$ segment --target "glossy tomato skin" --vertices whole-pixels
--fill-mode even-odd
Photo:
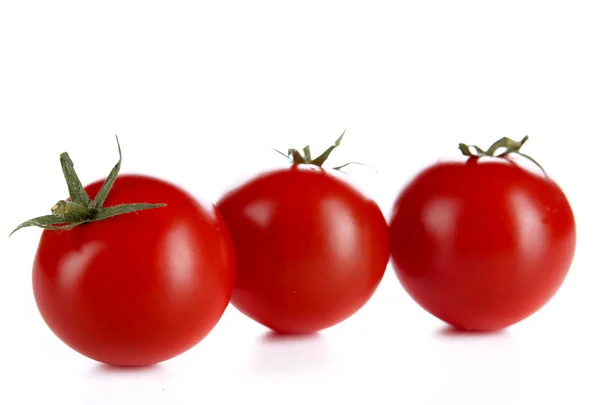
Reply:
[[[231,303],[240,311],[256,321],[279,333],[296,334],[312,333],[339,323],[358,311],[370,298],[380,283],[389,259],[389,241],[387,225],[379,207],[341,177],[318,167],[309,165],[292,165],[291,167],[269,171],[257,176],[229,192],[216,204],[228,226],[235,246],[237,265],[236,283]]]
[[[43,231],[33,266],[33,286],[36,303],[44,320],[58,337],[77,352],[103,363],[120,366],[141,366],[165,361],[186,351],[202,340],[218,322],[230,300],[235,278],[235,257],[231,240],[223,220],[212,205],[203,204],[176,186],[155,178],[135,175],[120,175],[104,206],[138,202],[167,203],[166,207],[132,213],[82,225],[70,230]],[[85,188],[92,199],[102,184],[98,181]]]
[[[402,285],[417,303],[436,317],[460,329],[476,331],[492,331],[510,326],[530,316],[547,303],[560,287],[568,272],[575,252],[576,234],[574,215],[565,195],[556,182],[502,158],[486,159],[471,157],[465,162],[441,162],[424,170],[409,183],[397,198],[390,220],[391,257],[393,266]]]

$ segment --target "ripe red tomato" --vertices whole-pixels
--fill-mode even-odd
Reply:
[[[528,317],[547,303],[560,287],[569,270],[575,251],[576,233],[574,216],[568,200],[559,186],[548,177],[538,174],[509,159],[508,153],[517,153],[527,137],[520,144],[506,138],[499,144],[512,146],[501,157],[483,158],[494,154],[481,151],[477,154],[464,153],[470,156],[465,162],[440,162],[422,171],[405,187],[396,200],[390,222],[391,258],[394,269],[403,287],[418,304],[438,318],[460,329],[478,331],[491,331],[507,327]]]
[[[310,333],[335,325],[355,313],[369,300],[381,281],[389,258],[389,245],[387,223],[377,204],[363,195],[340,176],[309,162],[294,164],[290,167],[269,171],[253,178],[226,194],[216,205],[226,222],[235,246],[237,269],[236,282],[231,302],[240,311],[256,321],[279,333],[297,334]]]
[[[42,316],[53,332],[68,345],[85,356],[108,364],[128,366],[146,365],[163,361],[180,354],[194,346],[212,330],[228,305],[234,282],[234,252],[226,227],[214,207],[200,204],[184,191],[164,181],[144,176],[126,175],[118,177],[106,202],[106,206],[143,201],[167,203],[166,207],[128,214],[79,226],[69,230],[43,230],[33,268],[33,285],[36,302]],[[102,182],[96,182],[85,188],[92,199],[99,190]]]
[[[235,256],[232,243],[224,222],[213,205],[201,203],[179,187],[159,179],[140,175],[125,175],[116,177],[120,163],[113,170],[106,183],[115,181],[103,204],[98,202],[103,182],[92,183],[84,189],[74,173],[70,159],[61,157],[71,196],[69,203],[62,201],[53,208],[53,214],[28,221],[21,226],[52,227],[43,231],[33,265],[33,290],[38,309],[44,320],[57,337],[79,353],[103,363],[120,366],[143,366],[167,360],[184,352],[197,344],[213,329],[229,303],[235,279]],[[134,203],[161,203],[167,206],[150,209],[137,206],[123,214],[123,209]],[[62,222],[79,223],[71,229],[51,229]],[[100,219],[98,212],[113,213],[121,209],[121,215]],[[96,206],[91,215],[85,207]],[[84,203],[75,206],[76,200]]]

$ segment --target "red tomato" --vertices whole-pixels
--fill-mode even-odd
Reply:
[[[279,333],[301,334],[315,332],[341,322],[359,310],[370,298],[380,283],[389,259],[389,246],[387,226],[384,217],[376,203],[366,197],[339,176],[313,165],[295,164],[290,167],[271,171],[256,177],[228,193],[217,204],[231,234],[236,251],[237,273],[236,282],[231,302],[240,311],[256,321]]]
[[[393,266],[402,285],[417,303],[436,317],[460,329],[478,331],[491,331],[507,327],[530,316],[547,303],[560,287],[569,270],[575,251],[576,233],[574,216],[565,194],[554,181],[505,158],[482,158],[475,156],[463,162],[440,162],[424,170],[410,182],[397,198],[390,221],[391,255]]]
[[[230,238],[222,219],[212,205],[202,205],[180,188],[158,179],[135,175],[118,176],[105,204],[109,207],[119,204],[140,202],[167,203],[166,207],[131,213],[81,225],[69,230],[43,230],[33,268],[33,285],[36,302],[43,319],[57,336],[74,350],[97,361],[120,366],[138,366],[160,362],[178,355],[194,346],[208,334],[219,320],[228,304],[234,284],[235,258]],[[97,181],[85,189],[93,200],[102,183]]]

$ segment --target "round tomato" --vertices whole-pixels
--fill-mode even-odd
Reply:
[[[396,200],[390,222],[391,258],[394,269],[403,287],[418,304],[438,318],[460,329],[478,331],[491,331],[507,327],[528,317],[546,304],[560,287],[568,272],[574,255],[576,238],[574,215],[567,199],[560,187],[544,173],[532,171],[509,158],[509,154],[518,152],[527,138],[520,142],[504,138],[485,151],[461,144],[462,153],[469,156],[464,162],[440,162],[422,171],[405,187]],[[502,146],[505,152],[498,156],[493,153]]]
[[[388,231],[384,216],[376,203],[366,197],[339,175],[325,170],[314,162],[322,163],[323,159],[300,158],[295,150],[295,163],[289,167],[266,172],[253,178],[227,193],[217,204],[231,234],[236,253],[237,275],[231,303],[240,311],[256,321],[279,333],[297,334],[312,333],[339,323],[358,311],[370,298],[382,279],[389,257]]]
[[[43,231],[33,266],[33,292],[41,315],[52,331],[64,342],[79,353],[101,362],[121,366],[140,366],[164,361],[180,354],[197,344],[212,330],[222,315],[230,299],[235,278],[235,257],[231,240],[224,223],[214,206],[201,203],[180,188],[159,179],[138,175],[124,175],[117,177],[103,206],[108,209],[138,202],[163,203],[164,207],[146,209],[80,224],[70,229],[49,229]],[[93,200],[103,184],[96,182],[84,189]]]

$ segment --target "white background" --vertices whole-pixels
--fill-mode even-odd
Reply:
[[[0,281],[0,404],[120,405],[157,404],[339,404],[351,402],[366,404],[600,404],[597,385],[600,335],[596,327],[600,305],[598,243],[598,137],[600,133],[600,5],[593,1],[412,1],[305,1],[85,2],[3,0],[0,4],[0,136],[1,142]],[[35,308],[31,288],[31,264],[41,230],[25,229],[8,239],[8,233],[21,221],[44,213],[67,194],[57,156],[67,149],[85,183],[106,175],[117,159],[114,135],[118,133],[124,150],[123,172],[143,172],[174,181],[196,195],[214,201],[233,181],[284,160],[269,148],[326,147],[347,127],[345,143],[332,157],[332,164],[356,159],[376,167],[378,173],[357,166],[350,173],[380,204],[387,216],[396,193],[417,170],[443,156],[458,155],[457,142],[488,144],[503,136],[531,138],[524,150],[537,158],[567,193],[577,217],[578,249],[569,277],[556,297],[535,316],[499,334],[474,336],[457,335],[413,304],[389,270],[374,298],[353,318],[310,339],[278,340],[230,307],[212,333],[190,352],[155,368],[120,372],[99,365],[66,348],[47,328]]]

